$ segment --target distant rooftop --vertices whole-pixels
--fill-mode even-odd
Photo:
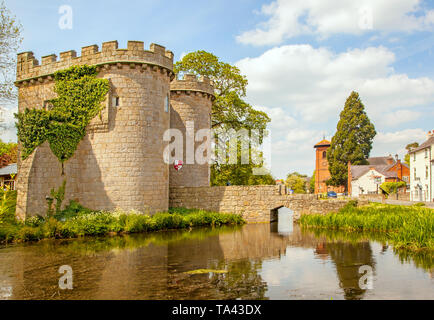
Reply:
[[[371,168],[372,168],[387,178],[394,178],[398,177],[397,172],[395,171],[387,171],[394,165],[352,165],[351,168],[351,175],[354,180],[358,179],[359,178],[371,170]]]
[[[17,164],[15,163],[13,164],[11,164],[2,168],[0,168],[0,176],[4,176],[13,174],[17,174]]]
[[[314,148],[320,147],[323,146],[330,146],[331,144],[331,142],[325,139],[321,141],[316,144],[315,144]]]
[[[373,166],[380,165],[388,165],[391,163],[389,162],[390,160],[393,164],[395,161],[395,159],[391,156],[388,156],[384,157],[374,157],[368,158],[369,165]]]

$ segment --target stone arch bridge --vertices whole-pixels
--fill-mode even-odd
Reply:
[[[250,223],[269,222],[277,220],[277,211],[279,208],[286,207],[294,211],[294,219],[297,221],[302,214],[327,213],[337,211],[347,204],[349,200],[331,199],[326,199],[320,200],[315,194],[298,194],[292,195],[288,194],[285,186],[281,185],[270,186],[232,186],[210,187],[178,187],[170,188],[170,207],[175,207],[194,208],[220,212],[227,212],[241,214],[246,221]]]

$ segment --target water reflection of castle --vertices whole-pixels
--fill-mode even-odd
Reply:
[[[195,230],[189,233],[183,232],[173,232],[165,234],[137,235],[98,240],[74,241],[63,245],[37,244],[23,247],[15,252],[8,260],[12,269],[4,270],[5,266],[4,261],[0,261],[0,274],[10,274],[14,270],[8,281],[13,288],[13,298],[48,299],[52,298],[91,299],[242,299],[261,299],[266,297],[267,285],[261,275],[262,261],[274,258],[279,258],[286,253],[288,247],[294,246],[313,250],[319,258],[333,260],[345,298],[356,299],[363,297],[364,291],[358,288],[359,266],[367,264],[373,266],[372,252],[368,242],[351,244],[342,242],[331,243],[310,233],[304,233],[296,226],[291,234],[286,237],[270,231],[270,225],[266,224],[247,225],[235,231]],[[70,264],[74,271],[74,291],[57,293],[58,265]],[[229,270],[227,274],[208,273],[191,276],[184,272],[198,269]],[[52,257],[47,261],[46,256]]]

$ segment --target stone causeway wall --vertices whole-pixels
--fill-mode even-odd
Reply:
[[[383,196],[380,194],[361,194],[363,195],[359,195],[359,199],[377,202],[383,200]],[[388,200],[395,200],[406,201],[410,201],[410,193],[400,193],[396,194],[390,194]]]
[[[337,211],[346,205],[349,200],[331,199],[319,200],[315,194],[295,194],[293,195],[287,194],[285,186],[276,185],[278,186],[232,186],[210,187],[171,187],[169,197],[169,207],[175,207],[194,208],[214,211],[240,214],[249,223],[269,222],[277,220],[277,208],[286,207],[294,211],[294,220],[298,220],[302,214],[311,214],[320,213],[324,214]],[[359,205],[363,205],[369,202],[365,200],[359,201]]]

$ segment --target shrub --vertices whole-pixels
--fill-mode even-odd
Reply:
[[[426,206],[426,204],[422,202],[420,202],[413,205],[414,206],[418,207],[422,207]]]
[[[119,209],[112,212],[95,212],[85,208],[75,201],[71,201],[62,212],[58,206],[57,213],[46,217],[36,216],[30,217],[24,222],[20,222],[15,219],[16,192],[1,194],[0,213],[0,241],[35,241],[47,238],[73,238],[83,236],[91,236],[104,235],[110,232],[122,232],[133,233],[185,228],[200,226],[220,226],[226,224],[235,224],[239,225],[244,223],[243,218],[239,215],[211,212],[201,210],[180,208],[170,209],[168,213],[157,213],[153,217],[135,211],[125,212]]]
[[[386,232],[389,239],[394,244],[396,248],[423,249],[434,250],[434,241],[433,237],[434,225],[434,210],[426,208],[413,206],[402,206],[378,204],[372,204],[367,206],[356,208],[345,207],[337,213],[332,213],[325,215],[305,215],[301,217],[300,223],[306,226],[336,229],[354,231],[375,231]]]
[[[25,224],[26,226],[33,227],[38,227],[42,225],[45,221],[45,220],[42,216],[38,215],[34,216],[33,216],[26,219]]]
[[[80,204],[77,202],[73,200],[71,200],[69,204],[65,207],[65,209],[55,214],[54,217],[58,220],[64,221],[65,220],[70,219],[79,215],[89,214],[93,211],[89,209],[84,207]]]
[[[17,196],[17,192],[15,191],[8,191],[0,190],[0,225],[3,223],[14,223],[15,221],[16,200]]]
[[[389,194],[393,194],[392,193],[396,194],[399,190],[400,189],[406,187],[406,183],[403,181],[399,181],[401,182],[385,182],[379,187]]]

